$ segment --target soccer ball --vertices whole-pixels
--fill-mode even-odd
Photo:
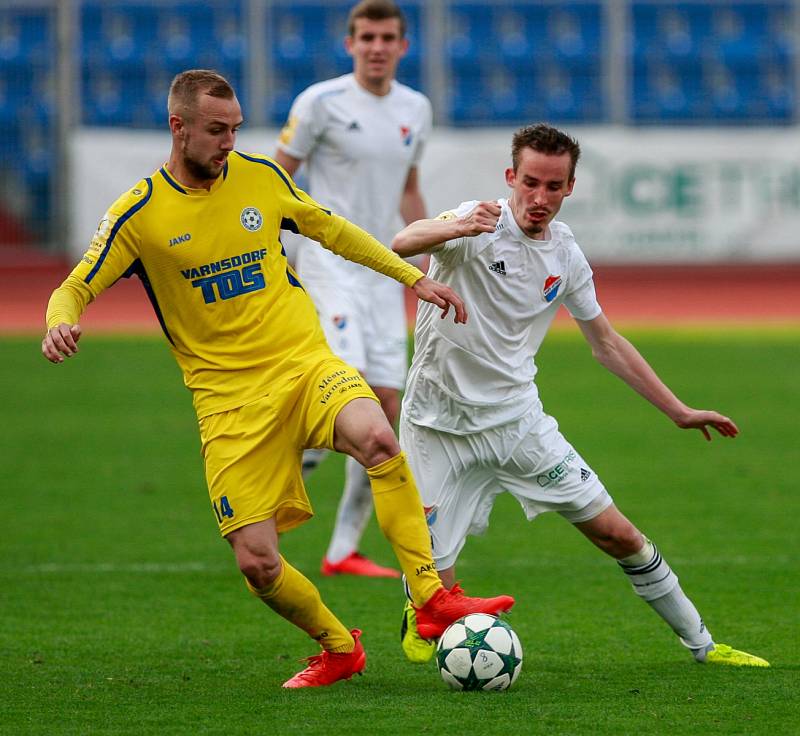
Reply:
[[[454,690],[505,690],[513,684],[521,672],[523,655],[520,640],[508,624],[492,615],[478,613],[468,615],[451,624],[443,633],[437,645],[437,663],[443,680]]]

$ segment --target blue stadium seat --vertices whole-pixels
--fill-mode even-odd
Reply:
[[[766,10],[763,31],[765,42],[766,58],[772,61],[785,62],[795,58],[800,50],[800,41],[795,33],[791,6],[789,2],[770,3]]]
[[[18,161],[19,153],[21,149],[22,133],[22,125],[17,117],[7,117],[8,110],[4,106],[0,105],[0,122],[3,126],[4,133],[0,138],[0,160],[4,160],[13,166],[18,166]]]
[[[405,1],[401,6],[406,17],[407,25],[406,36],[409,41],[409,49],[401,64],[419,65],[423,56],[423,44],[424,44],[422,20],[422,3],[416,3],[412,4]]]
[[[348,33],[347,22],[349,7],[329,7],[320,10],[320,23],[323,29],[324,41],[320,47],[327,47],[327,54],[335,59],[337,68],[348,70],[352,67],[352,60],[345,48],[345,38]]]
[[[694,64],[701,50],[704,31],[698,29],[697,8],[688,7],[686,3],[679,3],[669,6],[654,5],[649,3],[633,2],[631,15],[632,29],[632,48],[628,52],[633,54],[634,63],[650,62],[672,64]]]
[[[756,116],[761,119],[788,123],[793,121],[795,110],[795,87],[792,75],[792,71],[786,63],[769,63],[756,78],[752,97],[756,106]]]
[[[601,4],[597,2],[557,2],[548,7],[545,25],[547,32],[548,45],[555,58],[563,63],[574,62],[596,64],[601,54],[603,33]]]
[[[629,103],[629,112],[634,122],[645,123],[672,122],[692,122],[697,114],[701,113],[699,106],[701,99],[697,73],[682,75],[674,65],[656,62],[638,62],[634,69],[633,81]]]
[[[149,51],[148,57],[154,56],[171,65],[177,64],[185,68],[190,68],[199,66],[197,59],[199,52],[213,42],[210,22],[205,25],[191,23],[192,16],[183,9],[179,10],[167,7],[158,11],[155,19],[156,25],[153,31],[152,38],[148,44]],[[201,28],[202,32],[198,33]]]
[[[490,13],[485,6],[455,2],[450,5],[447,13],[445,37],[445,50],[446,58],[454,68],[465,62],[468,67],[472,67],[490,52],[493,44],[486,38],[486,31],[490,17]]]
[[[281,126],[286,122],[292,104],[296,96],[312,83],[319,80],[314,71],[313,66],[302,65],[294,69],[286,69],[275,75],[275,87],[268,96],[267,105],[268,105],[267,114],[268,118],[273,124]]]
[[[21,139],[21,154],[17,170],[24,179],[30,203],[30,211],[35,214],[37,224],[46,221],[51,203],[51,185],[55,162],[53,153],[56,149],[52,131],[46,128],[35,126],[28,126]]]
[[[450,113],[455,125],[483,125],[516,124],[525,119],[525,103],[532,98],[529,76],[517,76],[514,68],[497,63],[474,67],[472,73],[465,72],[457,77],[451,90]]]
[[[82,80],[84,88],[83,118],[86,124],[153,126],[163,125],[164,114],[159,101],[174,74],[187,68],[198,67],[218,69],[235,85],[240,99],[245,91],[239,88],[246,51],[246,42],[242,26],[242,5],[238,0],[223,4],[198,3],[176,0],[158,3],[138,2],[111,5],[93,1],[83,3],[81,11],[82,43]],[[156,72],[166,81],[163,92],[147,91]]]
[[[128,70],[141,64],[146,60],[157,26],[155,5],[111,5],[104,3],[87,2],[81,6],[81,20],[82,54],[84,61],[92,65],[102,65],[109,71],[115,69]]]
[[[50,62],[55,41],[55,14],[46,8],[38,8],[34,6],[29,8],[22,7],[0,8],[0,69],[7,64],[24,63],[45,63]]]
[[[704,42],[711,54],[722,63],[731,66],[747,65],[754,59],[760,58],[765,51],[763,44],[765,39],[763,31],[764,21],[763,5],[744,4],[740,6],[721,6],[712,8],[710,30]]]
[[[489,43],[504,62],[527,62],[536,51],[536,40],[540,34],[531,35],[524,9],[513,5],[496,7],[492,13],[491,26],[491,36]]]
[[[27,97],[27,102],[23,105],[33,121],[46,128],[51,125],[56,115],[56,89],[55,70],[51,68],[32,67],[31,82]]]
[[[11,66],[6,66],[0,67],[3,72],[2,77],[5,87],[5,95],[7,98],[7,103],[11,109],[16,110],[25,105],[29,99],[33,80],[33,69],[27,65],[15,65]]]
[[[401,64],[398,69],[397,76],[397,80],[417,90],[423,90],[424,84],[424,80],[421,63],[419,59],[415,60],[406,58]]]
[[[136,90],[140,94],[133,104],[133,121],[136,127],[147,128],[162,128],[166,126],[168,117],[167,108],[168,89],[173,75],[167,70],[158,65],[153,65],[146,70],[143,84]]]
[[[136,108],[142,98],[142,79],[141,75],[124,78],[97,67],[85,66],[83,74],[83,109],[82,122],[87,125],[100,126],[130,126],[134,124]]]
[[[715,62],[708,62],[703,65],[702,74],[703,95],[708,107],[708,115],[720,122],[740,120],[747,117],[747,106],[740,87],[741,81],[735,70],[721,63]]]
[[[0,62],[4,67],[25,61],[27,50],[23,36],[21,25],[21,19],[4,8],[0,13]]]
[[[320,17],[324,12],[324,7],[316,5],[302,5],[294,6],[274,5],[268,22],[272,25],[272,52],[274,60],[279,67],[290,67],[299,63],[312,64],[314,56],[324,48],[324,27],[320,22]]]
[[[537,73],[535,102],[539,118],[555,122],[601,122],[605,114],[600,77],[597,70],[590,72],[584,69],[571,69],[568,65],[554,63],[546,64],[538,65]]]
[[[601,121],[605,114],[599,68],[603,34],[600,2],[544,2],[540,3],[517,3],[489,6],[469,3],[454,3],[450,12],[451,26],[456,32],[451,38],[449,52],[450,69],[454,79],[451,112],[456,124],[491,123],[491,110],[496,110],[494,122],[524,122],[533,119],[591,122]],[[498,64],[506,68],[502,75],[488,71]]]
[[[795,104],[791,68],[798,42],[790,28],[790,5],[789,1],[720,3],[680,2],[669,6],[634,0],[632,7],[632,40],[629,49],[633,73],[630,108],[633,119],[638,122],[744,123],[753,120],[789,121]]]
[[[217,13],[213,26],[215,37],[214,44],[224,62],[231,64],[235,63],[241,65],[245,61],[248,51],[248,42],[241,14],[241,8],[237,3],[235,14],[230,6]]]
[[[0,122],[6,122],[14,119],[16,107],[16,98],[11,94],[9,94],[9,84],[4,76],[0,76]]]

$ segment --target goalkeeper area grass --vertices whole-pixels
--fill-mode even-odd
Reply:
[[[469,538],[457,574],[469,595],[513,594],[518,602],[508,618],[524,645],[524,670],[512,689],[504,693],[448,692],[433,664],[408,664],[398,644],[403,592],[397,581],[322,577],[319,572],[341,490],[343,458],[331,454],[308,484],[316,518],[282,537],[282,553],[317,584],[327,604],[348,626],[361,628],[368,657],[366,675],[322,689],[284,692],[280,686],[318,646],[248,594],[226,543],[219,538],[205,487],[194,413],[178,369],[159,337],[84,337],[79,355],[56,368],[40,357],[38,337],[1,339],[0,384],[4,387],[0,431],[4,524],[0,547],[2,677],[0,681],[0,733],[7,734],[476,734],[732,734],[789,733],[798,721],[798,552],[797,442],[799,330],[742,331],[701,329],[626,333],[671,388],[690,406],[717,409],[739,423],[740,437],[706,442],[698,431],[682,431],[592,360],[588,346],[573,329],[550,334],[537,360],[543,405],[603,480],[621,510],[660,547],[717,640],[768,658],[772,668],[748,670],[697,665],[663,622],[635,595],[616,565],[555,514],[528,523],[512,497],[499,497],[486,536]],[[373,519],[361,550],[383,564],[395,562]]]

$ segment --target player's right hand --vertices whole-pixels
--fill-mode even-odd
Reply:
[[[42,344],[42,353],[46,359],[55,364],[62,363],[65,357],[71,357],[78,352],[77,343],[81,335],[81,329],[78,324],[70,325],[61,322],[60,324],[48,330],[43,339]]]
[[[501,207],[497,201],[481,201],[469,212],[460,218],[460,222],[463,228],[462,237],[471,237],[476,236],[482,233],[490,233],[494,231],[501,214]]]
[[[454,323],[467,323],[467,312],[463,302],[456,292],[448,286],[424,276],[411,286],[418,298],[436,305],[442,309],[441,319],[445,319],[452,305],[455,312]]]

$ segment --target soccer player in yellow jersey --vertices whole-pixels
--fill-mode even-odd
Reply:
[[[234,90],[222,76],[208,70],[189,70],[174,77],[167,100],[172,147],[168,163],[120,197],[106,213],[83,259],[50,298],[42,353],[54,364],[76,354],[81,333],[78,321],[86,305],[123,275],[139,274],[194,399],[211,502],[222,535],[229,541],[249,589],[277,613],[318,641],[324,651],[310,658],[308,667],[283,684],[290,688],[327,685],[363,671],[366,660],[358,629],[348,630],[323,603],[316,587],[279,554],[278,535],[307,520],[313,512],[301,478],[301,454],[305,447],[329,448],[350,454],[368,469],[379,524],[394,550],[411,587],[421,636],[435,638],[454,620],[472,611],[499,613],[513,606],[513,597],[470,598],[443,588],[435,571],[423,509],[407,462],[373,392],[358,372],[333,355],[326,342],[312,302],[288,264],[279,239],[280,228],[294,229],[341,255],[410,285],[418,297],[442,307],[444,318],[452,306],[457,323],[467,320],[463,304],[452,290],[424,276],[362,230],[316,203],[272,159],[234,151],[235,134],[244,120]]]

